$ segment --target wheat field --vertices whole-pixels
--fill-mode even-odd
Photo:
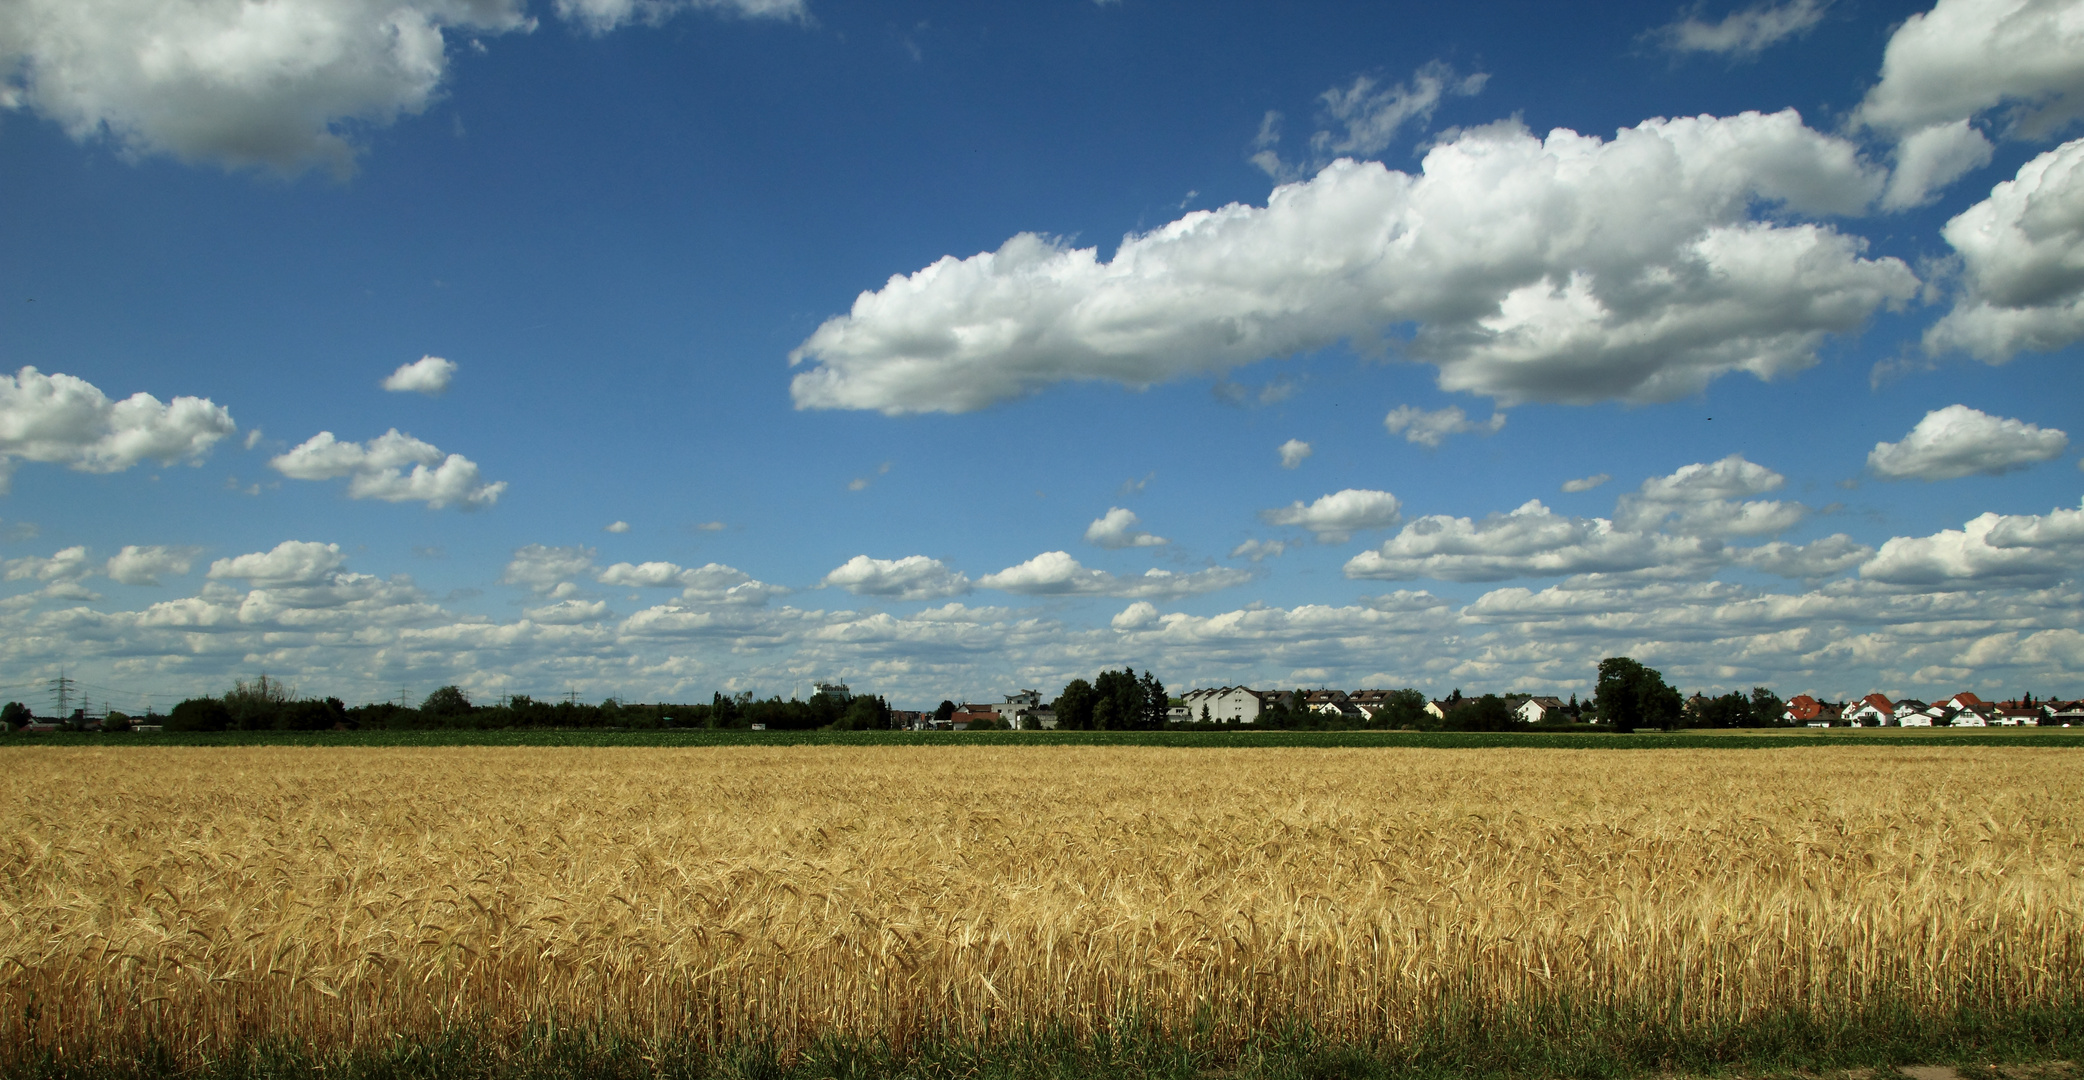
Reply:
[[[797,1045],[828,1032],[890,1039],[981,1038],[1042,1023],[1082,1031],[1129,1020],[1223,1041],[1298,1018],[1343,1039],[1397,1039],[1443,1008],[1655,1009],[1678,1025],[1727,1023],[1789,1010],[2022,1006],[2075,998],[2084,980],[2084,773],[2072,752],[2000,748],[1606,751],[1073,748],[274,749],[9,749],[0,761],[0,1044],[119,1049],[150,1038],[184,1056],[273,1035],[332,1050],[464,1028],[494,1039],[521,1039],[550,1025],[604,1025],[640,1038]]]

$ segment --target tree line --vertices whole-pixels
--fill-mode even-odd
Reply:
[[[489,706],[476,704],[456,685],[439,687],[415,706],[381,702],[348,707],[338,697],[306,698],[279,680],[265,676],[239,681],[224,695],[183,700],[166,715],[134,718],[112,713],[106,731],[148,722],[173,732],[476,728],[647,728],[886,729],[893,725],[891,708],[882,696],[817,694],[807,701],[718,692],[705,704],[629,704],[610,698],[597,704],[514,695]],[[1581,705],[1573,694],[1559,726],[1595,723],[1607,730],[1780,726],[1785,703],[1766,686],[1697,700],[1691,710],[1658,670],[1623,656],[1601,660],[1594,697]],[[1301,730],[1363,728],[1435,731],[1506,731],[1524,727],[1508,701],[1495,693],[1466,698],[1458,688],[1442,701],[1445,715],[1433,716],[1426,694],[1409,687],[1389,693],[1382,705],[1365,718],[1310,710],[1304,688],[1276,696],[1261,711],[1253,727]],[[1175,701],[1151,671],[1127,667],[1069,681],[1052,702],[1059,730],[1212,729],[1226,727],[1203,714],[1178,723],[1168,715]],[[16,729],[34,719],[26,706],[11,701],[0,708],[0,724]],[[957,707],[945,700],[936,714],[944,721]]]

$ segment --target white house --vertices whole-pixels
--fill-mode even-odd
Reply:
[[[1882,694],[1871,693],[1848,707],[1842,716],[1847,726],[1888,726],[1894,723],[1895,704]]]
[[[1189,710],[1193,720],[1198,722],[1205,718],[1214,722],[1255,723],[1262,711],[1262,699],[1258,693],[1245,686],[1193,689],[1181,695],[1182,704]]]
[[[1548,720],[1561,719],[1564,703],[1553,697],[1532,697],[1520,705],[1515,714],[1517,719],[1527,724],[1537,724]]]

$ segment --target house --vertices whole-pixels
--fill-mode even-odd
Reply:
[[[1843,717],[1846,707],[1844,703],[1820,702],[1818,715],[1807,724],[1813,727],[1822,727],[1845,726]]]
[[[1439,700],[1429,700],[1422,710],[1436,719],[1444,719],[1451,706],[1447,703]]]
[[[1972,692],[1962,691],[1948,698],[1938,704],[1952,711],[1959,711],[1964,709],[1981,708],[1987,707],[1987,703]]]
[[[2039,725],[2047,715],[2040,706],[2008,701],[1995,706],[1993,710],[1995,716],[1993,723],[2004,726]]]
[[[1811,725],[1822,715],[1822,703],[1810,695],[1800,694],[1787,701],[1781,718],[1784,723]]]
[[[2042,722],[2048,724],[2059,724],[2066,727],[2076,724],[2084,724],[2084,699],[2065,703],[2049,703],[2047,718]]]
[[[1241,685],[1190,690],[1180,696],[1181,704],[1189,710],[1194,721],[1207,720],[1220,723],[1255,723],[1266,705],[1268,696]]]
[[[1923,701],[1907,698],[1896,702],[1891,712],[1892,726],[1915,727],[1933,727],[1934,714],[1930,711],[1933,707]]]
[[[1393,692],[1386,690],[1364,690],[1349,693],[1348,701],[1358,712],[1361,718],[1370,721],[1389,704]]]
[[[1895,704],[1882,694],[1870,693],[1846,709],[1843,716],[1847,726],[1887,726],[1894,722]]]
[[[1950,726],[1965,727],[1987,727],[1996,718],[1994,707],[1978,702],[1973,705],[1956,708],[1949,712],[1947,722]]]
[[[1564,718],[1565,707],[1563,702],[1551,696],[1538,696],[1528,698],[1516,711],[1516,718],[1523,723],[1534,724],[1559,721]]]

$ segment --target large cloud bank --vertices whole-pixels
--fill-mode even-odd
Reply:
[[[1515,402],[1669,401],[1734,370],[1768,378],[1811,365],[1826,335],[1855,330],[1881,306],[1910,299],[1919,281],[1899,260],[1864,258],[1862,241],[1821,225],[1766,222],[1752,215],[1761,204],[1804,214],[1860,213],[1881,193],[1886,173],[1861,161],[1853,144],[1809,129],[1795,112],[1651,120],[1603,139],[1558,128],[1543,139],[1510,122],[1462,132],[1431,150],[1414,176],[1372,162],[1336,161],[1309,181],[1276,188],[1265,207],[1237,205],[1195,213],[1123,242],[1112,258],[1029,233],[967,260],[948,257],[859,298],[791,353],[797,407],[964,412],[1066,380],[1108,380],[1140,386],[1349,341],[1365,346],[1398,324],[1419,325],[1401,351],[1438,367],[1441,386]]]

